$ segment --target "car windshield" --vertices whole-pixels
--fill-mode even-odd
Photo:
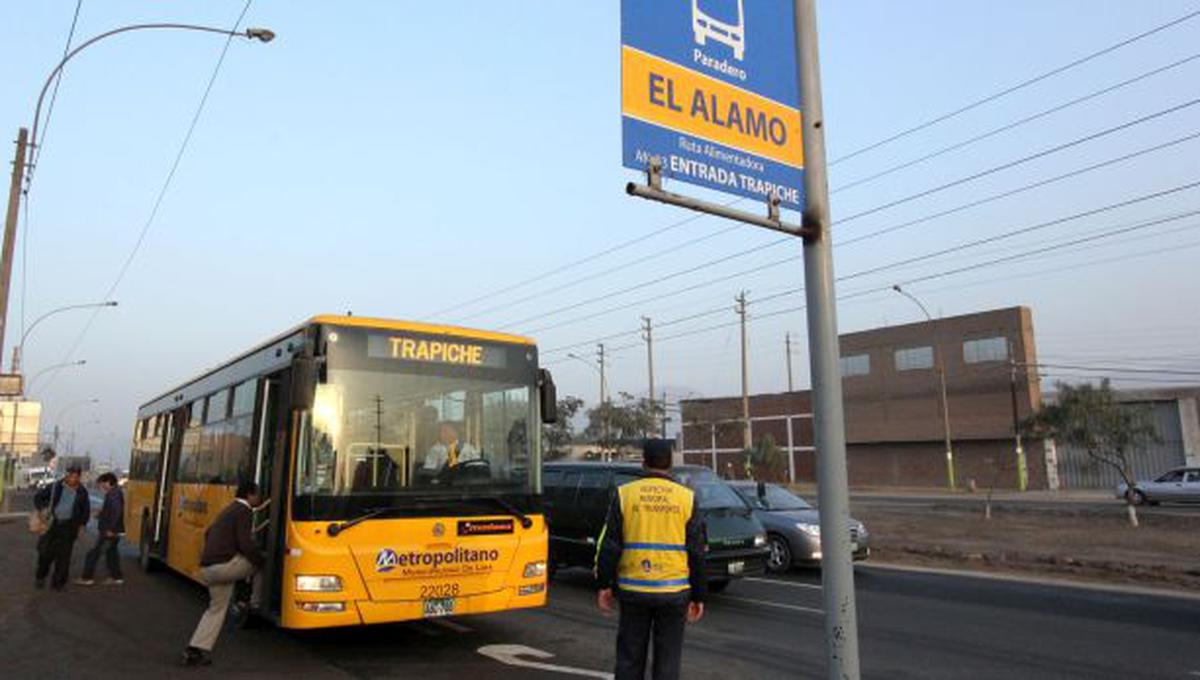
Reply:
[[[709,470],[696,470],[686,469],[673,471],[673,475],[682,483],[693,489],[696,494],[698,506],[702,509],[733,509],[742,510],[747,509],[747,505],[728,483],[722,480]]]
[[[739,494],[753,507],[771,511],[789,511],[811,509],[811,505],[801,498],[780,486],[768,483],[765,487],[765,498],[759,499],[756,485],[738,485],[736,488]]]

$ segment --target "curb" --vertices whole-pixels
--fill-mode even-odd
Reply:
[[[876,568],[886,570],[992,580],[1022,584],[1061,587],[1079,590],[1088,590],[1130,595],[1138,595],[1169,598],[1200,602],[1200,593],[1142,586],[1075,581],[1059,578],[994,573],[990,572],[933,567],[926,567],[873,561],[854,565],[856,570]]]

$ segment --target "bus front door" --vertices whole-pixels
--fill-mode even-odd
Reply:
[[[271,500],[263,517],[255,518],[261,525],[266,520],[266,527],[255,536],[266,558],[266,563],[260,571],[261,591],[267,601],[262,604],[266,610],[276,614],[280,612],[281,592],[282,558],[286,533],[287,509],[287,466],[288,420],[284,402],[283,375],[276,375],[261,380],[256,418],[255,481],[260,487],[262,498]]]

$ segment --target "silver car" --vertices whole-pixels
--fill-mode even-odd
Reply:
[[[822,556],[820,538],[820,519],[818,510],[780,485],[750,481],[731,481],[730,485],[752,506],[755,515],[767,531],[767,544],[770,550],[767,560],[767,570],[774,572],[785,572],[793,566],[818,566]],[[848,527],[854,561],[866,559],[870,554],[869,535],[863,523],[851,518]]]
[[[1185,467],[1171,470],[1152,481],[1136,481],[1132,493],[1132,500],[1135,505],[1151,504],[1156,505],[1162,502],[1200,502],[1200,468],[1192,467]],[[1127,485],[1123,483],[1117,487],[1116,498],[1126,498]]]

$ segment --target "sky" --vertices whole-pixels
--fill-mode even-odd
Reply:
[[[43,140],[18,243],[5,354],[32,320],[60,306],[100,301],[115,284],[116,308],[66,312],[46,318],[27,339],[23,369],[31,377],[56,364],[86,359],[86,365],[46,371],[28,389],[45,404],[44,422],[99,458],[125,461],[137,405],[312,315],[330,312],[424,320],[523,333],[536,339],[562,393],[596,399],[595,341],[608,337],[610,390],[646,394],[646,356],[637,333],[642,315],[654,323],[656,384],[671,398],[736,394],[740,378],[734,295],[748,291],[751,392],[786,388],[784,334],[793,334],[796,385],[809,382],[798,244],[771,232],[628,197],[622,187],[638,175],[621,167],[618,2],[335,2],[253,0],[241,26],[267,26],[279,35],[271,44],[233,41],[157,213],[150,217],[225,43],[219,35],[174,31],[129,32],[87,48],[66,68]],[[919,320],[915,304],[883,288],[901,282],[938,316],[1023,304],[1033,309],[1039,354],[1045,362],[1171,370],[1141,381],[1176,385],[1200,364],[1200,324],[1191,294],[1200,282],[1200,215],[1200,189],[1182,189],[1068,221],[1057,220],[1200,181],[1200,139],[1179,140],[1200,130],[1200,16],[1184,22],[861,154],[856,151],[1200,9],[1196,1],[1022,0],[1007,3],[861,0],[817,3],[839,292],[839,328],[845,332]],[[0,134],[9,140],[31,123],[38,92],[65,46],[77,0],[44,0],[0,5]],[[72,44],[117,26],[153,21],[232,27],[246,0],[83,0]],[[995,242],[898,266],[903,261],[992,235]],[[921,162],[915,160],[1052,109],[1057,110]],[[667,188],[721,202],[729,198],[675,182]],[[985,266],[981,264],[1072,241],[1078,244]],[[1093,166],[1102,166],[1018,192],[1013,190]]]

